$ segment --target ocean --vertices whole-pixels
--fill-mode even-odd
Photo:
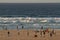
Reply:
[[[24,26],[24,29],[40,29],[42,25],[44,28],[44,29],[49,27],[50,28],[60,29],[60,3],[0,3],[0,30],[5,29],[7,26],[7,29],[17,29],[17,25],[18,27],[18,29],[22,29],[22,26]]]

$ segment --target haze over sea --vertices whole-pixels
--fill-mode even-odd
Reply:
[[[24,29],[40,29],[41,26],[43,26],[45,29],[46,27],[50,27],[50,28],[56,28],[56,29],[60,29],[60,3],[0,3],[0,29],[3,29],[3,26],[5,28],[7,27],[8,29],[16,29],[17,26],[18,24],[19,29],[21,29],[21,27],[23,25],[24,26]],[[21,24],[23,24],[21,25]]]

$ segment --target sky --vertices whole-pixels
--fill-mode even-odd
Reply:
[[[60,0],[0,0],[0,3],[60,3]]]

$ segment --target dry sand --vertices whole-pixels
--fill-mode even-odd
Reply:
[[[45,38],[44,35],[42,36],[41,37],[40,32],[36,33],[35,34],[35,30],[4,30],[0,30],[0,40],[60,40],[60,29],[55,29],[56,33],[56,35],[54,35],[51,37],[50,38],[49,33],[46,33]],[[8,31],[10,32],[8,36]],[[37,35],[37,37],[34,36]]]

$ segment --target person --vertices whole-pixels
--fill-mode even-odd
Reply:
[[[36,33],[34,36],[35,37],[37,37]]]
[[[43,27],[43,26],[41,26],[40,34],[42,37]]]
[[[42,36],[42,31],[40,31],[40,35]]]
[[[18,31],[18,27],[17,25],[17,29]]]
[[[27,32],[28,37],[29,36],[29,32]]]
[[[20,35],[20,32],[18,32],[18,35]]]
[[[22,26],[22,30],[24,28],[23,24],[21,24]]]
[[[43,26],[41,26],[41,29],[43,29]]]
[[[56,33],[54,29],[52,30],[52,34],[54,34],[55,36]]]
[[[39,31],[39,30],[35,30],[35,34],[40,32]]]
[[[43,32],[44,38],[45,36],[45,29]]]
[[[10,33],[8,30],[8,35],[9,37]]]
[[[22,30],[24,28],[23,24],[22,26]]]
[[[49,33],[49,29],[48,27],[45,31],[48,33]]]
[[[54,34],[55,33],[53,28],[52,33]]]
[[[7,27],[4,29],[7,30]]]
[[[50,37],[52,37],[52,32],[50,32]]]

